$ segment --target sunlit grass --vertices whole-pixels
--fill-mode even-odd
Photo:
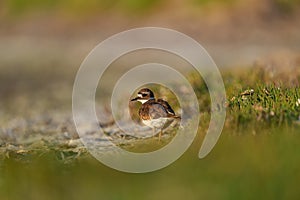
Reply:
[[[268,85],[258,84],[256,87],[250,88],[233,95],[229,96],[228,105],[228,111],[229,115],[232,119],[233,124],[248,124],[249,122],[252,127],[254,122],[262,122],[266,123],[270,125],[275,125],[279,126],[285,123],[289,124],[293,122],[298,120],[300,115],[300,108],[297,102],[300,97],[300,87],[295,87],[289,88],[282,86]]]

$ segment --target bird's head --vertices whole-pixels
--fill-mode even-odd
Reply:
[[[149,100],[153,99],[153,100],[155,99],[154,96],[153,92],[151,90],[147,88],[144,88],[140,90],[139,91],[136,98],[130,100],[133,101],[138,101],[142,103],[144,103],[148,101]]]

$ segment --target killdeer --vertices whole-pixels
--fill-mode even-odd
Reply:
[[[137,101],[142,103],[142,105],[139,110],[139,116],[141,121],[147,126],[153,128],[153,131],[158,130],[156,129],[160,130],[159,136],[159,140],[160,140],[162,132],[162,130],[167,122],[169,121],[173,121],[175,119],[180,119],[180,116],[177,116],[171,107],[168,102],[162,99],[155,99],[154,94],[151,90],[147,88],[144,88],[140,90],[139,91],[136,98],[130,100],[133,101]]]

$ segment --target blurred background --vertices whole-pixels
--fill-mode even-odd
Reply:
[[[206,48],[216,61],[219,66],[230,66],[234,64],[248,64],[255,60],[279,52],[292,53],[299,52],[299,0],[265,0],[261,1],[255,0],[172,0],[111,0],[93,0],[86,2],[78,0],[74,1],[68,0],[64,1],[52,0],[41,1],[37,0],[30,0],[25,2],[21,0],[2,0],[1,5],[1,44],[2,60],[31,59],[37,56],[48,54],[51,62],[72,62],[72,66],[80,63],[89,50],[106,38],[121,31],[137,27],[150,26],[156,26],[170,28],[183,32],[196,39]]]
[[[112,35],[135,27],[156,26],[174,29],[190,36],[203,45],[221,70],[243,68],[250,68],[259,64],[266,68],[274,66],[283,69],[299,67],[300,39],[300,0],[91,0],[87,1],[77,0],[0,0],[0,150],[1,154],[0,173],[0,193],[3,199],[132,199],[180,199],[184,198],[193,199],[239,199],[243,198],[294,199],[299,198],[298,183],[300,179],[299,169],[299,128],[284,128],[285,134],[281,135],[283,129],[273,129],[271,137],[269,128],[254,138],[252,131],[248,130],[240,137],[232,136],[230,128],[226,130],[212,154],[202,161],[196,158],[201,140],[196,140],[189,152],[170,167],[150,174],[136,175],[124,174],[105,167],[89,156],[69,163],[61,162],[67,156],[77,155],[78,152],[62,152],[56,147],[67,148],[62,143],[46,138],[52,134],[58,134],[65,139],[77,138],[72,121],[71,108],[72,88],[76,73],[87,54],[100,42]],[[47,146],[47,157],[43,151],[28,164],[28,158],[24,154],[20,140],[35,145],[31,148],[39,151],[40,146]],[[39,135],[38,144],[31,141],[29,135]],[[288,70],[288,77],[294,70]],[[200,128],[200,135],[206,128]]]
[[[36,108],[43,103],[43,95],[52,93],[46,100],[48,105],[55,108],[61,106],[70,106],[70,94],[76,72],[86,55],[100,42],[112,35],[132,28],[148,26],[156,26],[174,29],[182,32],[192,37],[204,46],[212,57],[219,68],[253,66],[254,63],[261,62],[271,65],[278,65],[282,68],[289,67],[299,62],[298,56],[300,49],[300,24],[299,15],[300,5],[299,0],[188,0],[99,0],[83,1],[79,0],[71,1],[47,0],[43,1],[35,0],[1,0],[0,5],[0,90],[1,103],[7,99],[11,102],[23,98],[22,101],[5,106],[5,110],[12,105],[13,112],[15,112],[14,105],[18,105],[18,110],[22,112],[22,106],[26,106],[31,102],[23,103],[29,98],[25,97],[34,87],[35,93],[30,96],[38,95],[40,99],[36,102],[37,98],[31,98]],[[49,102],[48,98],[56,99]],[[52,105],[56,100],[60,102]]]

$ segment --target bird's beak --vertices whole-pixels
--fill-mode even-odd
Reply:
[[[135,98],[130,100],[132,101],[136,101],[140,98],[138,97]]]

